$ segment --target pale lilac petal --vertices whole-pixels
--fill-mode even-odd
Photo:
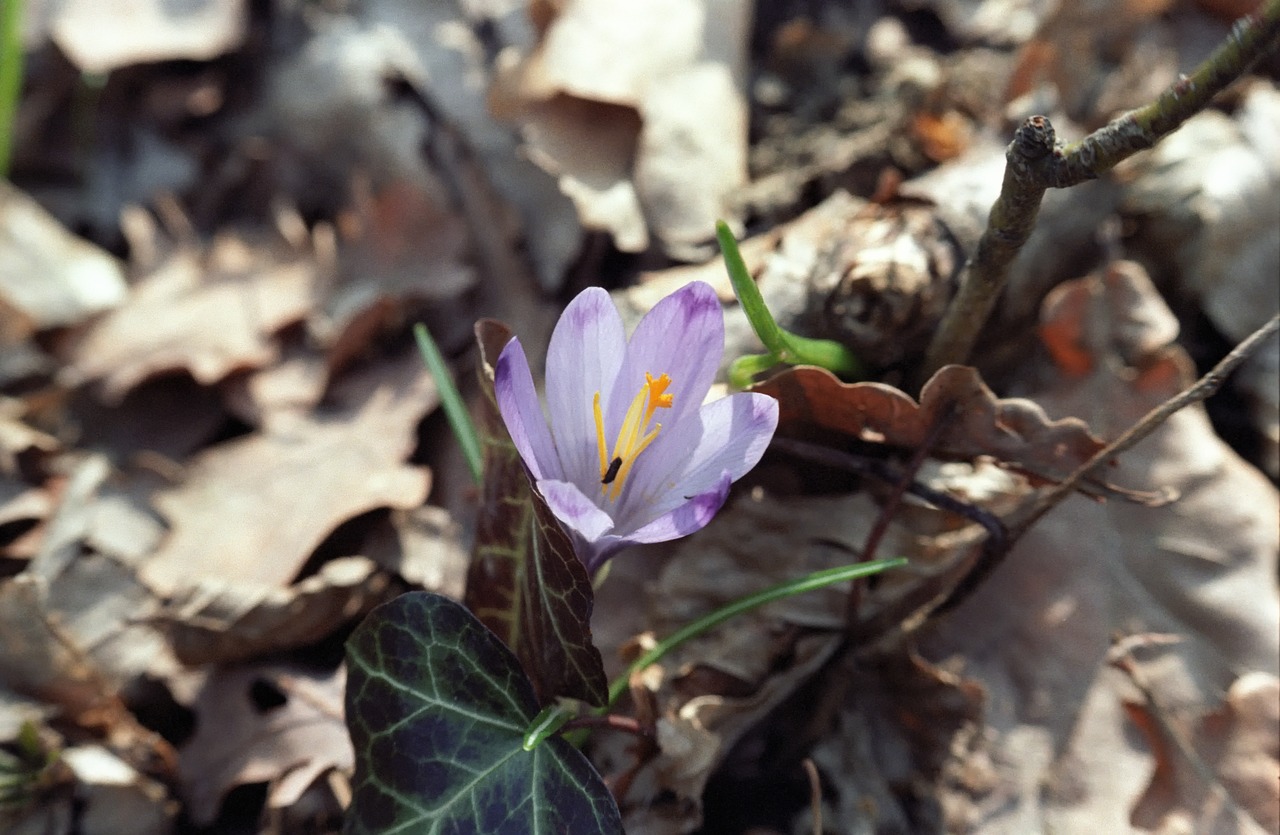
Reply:
[[[615,517],[621,533],[644,526],[647,520],[667,513],[694,496],[715,488],[726,472],[734,482],[753,468],[765,452],[777,426],[778,402],[764,394],[738,393],[703,405],[697,414],[663,432],[635,463]]]
[[[587,542],[592,542],[599,539],[614,528],[614,523],[607,513],[595,505],[577,485],[563,480],[540,480],[535,483],[551,510],[571,534],[575,534]]]
[[[553,441],[540,405],[525,353],[518,339],[513,337],[504,348],[499,357],[494,370],[494,390],[500,413],[521,458],[535,479],[562,479],[562,470]]]
[[[680,504],[636,530],[622,536],[629,544],[652,543],[668,541],[694,533],[707,525],[723,505],[728,495],[732,479],[726,470],[711,488],[686,500],[682,498]]]
[[[597,507],[576,485],[563,481],[539,481],[537,486],[548,506],[560,522],[573,545],[575,553],[592,575],[613,555],[627,545],[628,541],[609,532],[614,526],[613,521],[606,512]]]
[[[601,392],[602,405],[606,402],[624,356],[626,343],[625,331],[618,311],[605,289],[592,287],[578,294],[569,304],[557,323],[549,344],[546,377],[546,396],[551,418],[551,428],[560,457],[563,478],[580,485],[599,480],[599,464],[593,406],[594,393]]]
[[[686,415],[692,414],[700,405],[715,377],[724,349],[723,311],[714,290],[706,282],[695,281],[661,299],[643,318],[632,335],[608,403],[608,425],[611,431],[620,424],[629,404],[644,382],[646,371],[656,378],[666,372],[672,381],[668,392],[674,396],[673,407],[658,411],[656,420],[665,426],[678,422]]]

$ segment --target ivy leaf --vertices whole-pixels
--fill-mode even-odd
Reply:
[[[530,751],[523,749],[524,733],[538,712],[538,703],[516,657],[464,607],[445,597],[427,592],[412,592],[374,609],[347,642],[348,681],[345,701],[347,721],[356,754],[353,796],[344,831],[349,835],[368,833],[525,833],[538,832],[596,835],[622,833],[620,814],[607,788],[586,758],[560,736],[547,739]]]
[[[485,396],[478,422],[484,450],[484,492],[465,595],[466,606],[514,652],[532,682],[540,704],[545,705],[563,695],[602,707],[607,699],[607,682],[600,653],[592,641],[590,621],[594,597],[589,577],[563,529],[532,484],[498,412],[493,387],[493,366],[512,334],[504,324],[482,319],[475,327],[481,354],[481,383]]]

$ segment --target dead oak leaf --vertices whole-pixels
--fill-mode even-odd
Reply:
[[[223,798],[234,787],[254,783],[271,783],[267,805],[276,809],[287,807],[320,775],[332,768],[350,771],[354,766],[354,756],[343,718],[344,667],[323,675],[279,666],[254,665],[216,672],[205,684],[195,704],[198,722],[196,733],[179,753],[179,762],[190,814],[199,825],[208,825],[216,818]]]
[[[197,382],[211,385],[237,370],[265,367],[278,357],[272,338],[281,328],[304,319],[312,309],[316,276],[313,264],[299,255],[231,236],[221,236],[207,254],[181,248],[135,285],[126,302],[95,324],[75,346],[70,366],[83,378],[102,381],[106,398],[117,401],[142,380],[166,372],[186,369]]]
[[[1157,758],[1150,784],[1132,811],[1132,822],[1137,827],[1163,832],[1173,828],[1174,822],[1191,823],[1195,832],[1222,833],[1280,832],[1280,680],[1266,673],[1248,673],[1232,684],[1222,705],[1192,722],[1165,717],[1163,722],[1153,714],[1161,708],[1141,702],[1126,702],[1126,711],[1148,741]]]
[[[438,402],[435,388],[416,355],[395,362],[373,368],[346,383],[333,397],[334,403],[290,424],[217,445],[196,458],[182,484],[157,494],[153,504],[170,522],[172,531],[143,569],[145,577],[158,588],[171,590],[202,577],[214,576],[237,582],[282,585],[291,581],[312,551],[338,525],[359,514],[379,507],[410,508],[426,500],[430,476],[424,468],[403,464],[416,445],[416,425]]]
[[[180,661],[192,667],[213,663],[234,663],[315,643],[346,624],[355,622],[375,606],[395,596],[388,578],[370,558],[346,557],[326,562],[317,573],[290,587],[229,584],[213,578],[183,590],[158,616]]]
[[[772,396],[780,402],[779,432],[785,433],[806,427],[825,429],[863,440],[914,450],[928,445],[936,456],[965,460],[987,455],[1038,482],[1061,480],[1104,446],[1083,421],[1071,417],[1052,421],[1038,404],[1023,398],[998,399],[982,380],[975,368],[951,365],[940,369],[923,387],[919,403],[892,386],[876,382],[846,384],[824,369],[809,367],[790,368],[751,389]]]

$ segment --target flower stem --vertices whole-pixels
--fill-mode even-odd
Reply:
[[[418,322],[412,329],[425,364],[433,377],[448,421],[461,447],[476,485],[482,483],[483,457],[479,438],[466,406],[438,347],[424,324]]]
[[[0,5],[0,177],[7,177],[16,133],[15,126],[17,110],[22,85],[24,52],[22,38],[23,0],[5,0]]]
[[[632,674],[656,662],[684,642],[700,635],[734,617],[770,602],[839,583],[864,577],[906,564],[906,558],[893,558],[849,565],[819,571],[794,580],[784,582],[732,602],[692,622],[658,643],[654,647],[631,663],[626,672],[610,683],[608,704],[596,712],[604,714],[626,690]]]
[[[746,265],[731,231],[725,221],[716,221],[716,233],[731,283],[741,305],[756,334],[770,353],[766,355],[748,355],[735,361],[730,377],[732,383],[741,389],[750,384],[750,377],[777,363],[816,365],[843,376],[856,378],[864,375],[861,363],[843,344],[830,340],[807,338],[784,330],[775,321]]]

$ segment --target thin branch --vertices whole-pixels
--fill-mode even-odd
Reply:
[[[1176,412],[1190,405],[1204,401],[1216,393],[1229,375],[1280,330],[1280,315],[1276,315],[1238,345],[1212,369],[1188,388],[1153,409],[1115,440],[1102,449],[1059,484],[1046,492],[1029,515],[1011,528],[1007,542],[1009,547],[1046,513],[1073,491],[1078,483],[1103,464],[1131,448],[1149,436]]]
[[[1216,393],[1227,377],[1280,330],[1279,314],[1242,342],[1211,370],[1188,388],[1153,409],[1114,441],[1107,445],[1065,479],[1042,495],[1026,515],[1009,528],[1008,534],[1000,543],[983,551],[973,568],[930,616],[937,616],[955,608],[972,594],[1000,565],[1020,538],[1047,513],[1075,490],[1076,486],[1095,470],[1148,437],[1177,411],[1206,399]]]
[[[987,227],[961,277],[959,289],[928,349],[919,379],[925,380],[945,364],[966,362],[1008,279],[1009,266],[1031,234],[1044,192],[1049,188],[1064,188],[1095,178],[1138,151],[1149,149],[1209,103],[1216,95],[1241,76],[1280,41],[1280,0],[1270,0],[1257,12],[1238,21],[1223,44],[1189,76],[1182,77],[1150,104],[1125,114],[1071,147],[1058,148],[1053,127],[1045,116],[1033,116],[1019,128],[1006,152],[1006,169],[1000,194],[990,212]]]

